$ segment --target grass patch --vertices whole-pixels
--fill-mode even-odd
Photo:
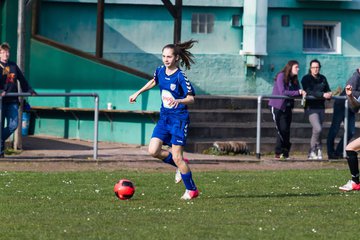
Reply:
[[[353,239],[358,233],[356,226],[360,212],[359,200],[360,192],[340,193],[337,185],[347,182],[348,170],[328,170],[246,171],[238,171],[194,172],[195,180],[202,193],[199,198],[189,202],[181,201],[180,198],[184,191],[183,184],[173,184],[173,172],[163,173],[133,171],[44,173],[26,172],[0,172],[0,225],[1,239]],[[136,193],[130,201],[117,200],[113,192],[113,186],[121,178],[128,178],[136,184]]]

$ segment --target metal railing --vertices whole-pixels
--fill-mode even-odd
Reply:
[[[2,104],[3,98],[9,97],[63,97],[94,97],[94,129],[93,150],[93,158],[96,160],[98,156],[98,127],[99,105],[99,97],[97,93],[37,93],[36,95],[32,95],[29,93],[7,93],[6,95],[2,97],[0,94],[0,126],[2,126],[2,118],[3,120],[2,113]],[[0,136],[2,136],[2,127],[0,127]],[[1,143],[0,146],[0,153],[2,149]]]
[[[261,141],[261,126],[262,108],[261,103],[262,105],[262,100],[267,99],[300,99],[298,98],[285,96],[275,95],[262,95],[257,97],[257,122],[256,143],[256,156],[259,160],[261,157],[261,153],[260,149]],[[344,159],[346,157],[346,153],[345,148],[347,144],[347,139],[348,131],[347,133],[348,127],[348,101],[346,97],[347,96],[333,96],[332,99],[345,99],[345,109],[344,126],[343,155]],[[312,96],[307,96],[306,99],[319,99]]]

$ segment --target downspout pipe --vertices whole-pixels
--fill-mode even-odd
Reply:
[[[243,28],[243,48],[239,53],[245,56],[246,65],[249,67],[259,67],[260,61],[259,57],[267,55],[267,27],[268,5],[268,0],[244,0]]]

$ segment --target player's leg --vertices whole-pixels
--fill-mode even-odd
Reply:
[[[175,178],[175,183],[180,183],[182,180],[181,173],[179,168],[176,169]],[[190,163],[189,160],[190,159],[188,159],[184,157],[183,156],[183,160],[188,164]]]
[[[169,157],[168,157],[162,161],[164,161],[164,162],[172,165],[176,167],[175,176],[175,182],[176,184],[181,182],[182,180],[181,173],[179,169],[174,162],[172,158],[172,153],[171,149],[167,150],[169,151]],[[188,164],[189,164],[189,160],[187,158],[183,157],[183,160]]]
[[[188,165],[183,159],[183,146],[178,145],[174,145],[172,146],[173,158],[175,163],[179,169],[182,174],[184,174],[190,171],[190,169]]]
[[[172,150],[173,158],[180,171],[181,177],[184,184],[186,188],[185,192],[181,199],[188,200],[192,199],[197,197],[199,193],[195,184],[192,177],[192,173],[188,164],[184,161],[183,156],[183,149],[186,144],[189,122],[190,121],[175,119],[177,118],[172,118],[170,122],[171,129],[171,133],[172,137],[171,136]]]
[[[154,137],[152,137],[149,144],[148,149],[149,154],[153,157],[156,158],[160,159],[164,159],[166,157],[164,153],[163,155],[162,149],[163,141],[161,139]]]
[[[192,177],[192,173],[189,166],[183,159],[183,146],[178,145],[174,145],[172,146],[173,158],[174,160],[177,165],[181,175],[183,182],[185,186],[186,190],[184,194],[181,198],[181,199],[186,200],[190,200],[197,197],[199,194],[199,192]]]
[[[346,145],[347,160],[350,171],[352,178],[352,179],[348,181],[348,183],[343,186],[339,187],[340,190],[345,191],[360,190],[359,172],[358,161],[358,156],[357,151],[359,151],[360,149],[360,138],[358,138]]]
[[[171,145],[170,140],[171,142],[171,135],[165,120],[164,119],[160,117],[160,118],[153,131],[152,138],[151,138],[148,151],[149,151],[150,155],[163,161],[166,163],[176,167],[176,165],[173,160],[171,151],[163,150],[162,147],[165,144],[170,146]]]
[[[165,150],[162,149],[163,143],[163,142],[161,139],[154,137],[152,138],[151,138],[148,149],[149,154],[153,157],[161,160],[165,163],[169,164],[175,167],[177,166],[174,161],[172,155],[173,154],[169,151]]]

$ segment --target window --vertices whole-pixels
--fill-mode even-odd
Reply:
[[[303,26],[303,50],[306,52],[311,52],[332,53],[341,53],[340,32],[340,23],[330,22],[305,22]]]
[[[191,29],[192,33],[201,33],[208,34],[213,32],[214,26],[214,16],[213,14],[199,13],[196,13],[192,14],[192,25]]]

